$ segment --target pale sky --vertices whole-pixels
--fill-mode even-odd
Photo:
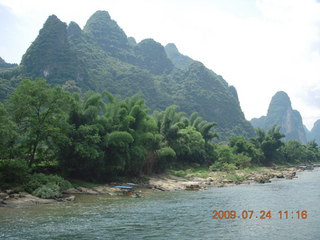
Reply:
[[[201,62],[218,74],[223,76],[228,83],[236,87],[242,109],[247,119],[266,115],[268,106],[272,96],[279,90],[287,92],[291,99],[293,107],[301,113],[305,125],[310,129],[315,121],[320,118],[320,0],[133,0],[92,0],[88,1],[70,0],[0,0],[0,57],[9,62],[19,63],[23,54],[35,38],[49,15],[56,14],[61,21],[68,23],[73,20],[83,27],[88,18],[97,10],[107,10],[111,16],[126,33],[139,41],[145,38],[152,38],[164,45],[168,43],[175,43],[181,53]]]

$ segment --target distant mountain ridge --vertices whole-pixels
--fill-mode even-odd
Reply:
[[[314,124],[312,129],[311,130],[311,131],[306,130],[307,136],[308,141],[312,141],[314,140],[319,146],[320,144],[320,120],[317,120]]]
[[[47,79],[52,85],[61,84],[66,89],[71,88],[75,89],[79,88],[83,91],[92,90],[100,92],[105,89],[114,94],[118,94],[124,97],[139,93],[144,97],[149,108],[153,110],[163,109],[169,105],[174,104],[179,105],[181,110],[189,114],[196,111],[206,120],[218,122],[217,129],[222,138],[232,135],[241,135],[249,137],[255,134],[252,126],[245,118],[240,106],[236,90],[233,86],[229,86],[223,78],[207,68],[201,63],[181,54],[174,44],[169,44],[165,47],[152,39],[145,39],[138,43],[132,37],[128,38],[125,33],[110,16],[107,11],[98,11],[89,18],[83,30],[74,21],[68,25],[59,20],[55,15],[49,16],[38,36],[25,53],[18,70],[14,71],[10,74],[0,75],[0,81],[6,82],[27,77],[32,79],[41,77]]]
[[[272,98],[268,110],[267,115],[259,118],[253,118],[250,123],[256,128],[261,128],[267,130],[271,129],[273,125],[277,125],[281,127],[280,131],[286,135],[284,140],[296,140],[302,143],[307,143],[307,138],[304,125],[303,126],[302,118],[300,114],[297,110],[292,109],[291,101],[288,95],[282,91],[278,91]]]
[[[17,66],[17,64],[13,64],[5,62],[5,60],[0,57],[0,70],[13,68]]]
[[[184,55],[179,52],[175,44],[171,43],[170,43],[165,46],[165,51],[167,55],[171,60],[177,68],[184,70],[188,68],[194,61],[194,60],[189,57]]]

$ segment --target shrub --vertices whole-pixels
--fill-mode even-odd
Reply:
[[[35,190],[34,190],[32,194],[38,197],[47,199],[50,198],[55,198],[61,196],[60,189],[60,188],[57,184],[53,183],[48,183],[39,187]]]
[[[235,163],[239,168],[240,169],[246,168],[251,166],[251,160],[253,160],[249,157],[243,154],[236,154]]]
[[[228,172],[234,171],[238,169],[238,168],[235,164],[231,163],[224,163],[223,165],[223,169],[221,170]]]
[[[209,170],[212,171],[223,171],[230,172],[238,169],[236,165],[232,163],[223,163],[218,161],[216,162],[209,167]]]
[[[47,175],[40,173],[36,174],[31,175],[28,182],[24,184],[24,188],[26,192],[32,193],[37,189],[44,185],[49,184],[56,184],[59,188],[60,191],[62,191],[72,187],[71,183],[68,181],[59,176],[55,175]]]
[[[218,161],[214,162],[211,166],[210,164],[209,169],[211,171],[221,171],[222,169],[222,163]]]
[[[59,176],[55,175],[48,175],[49,182],[57,184],[60,188],[61,192],[62,191],[66,190],[72,187],[71,183],[63,178]]]
[[[171,170],[171,173],[178,177],[185,177],[187,175],[186,171],[182,170]]]
[[[246,176],[242,176],[235,174],[230,174],[226,177],[231,180],[232,180],[232,181],[237,183],[242,182],[245,180],[246,180],[247,177]]]
[[[29,169],[27,165],[26,161],[18,159],[8,159],[4,160],[0,160],[0,179],[1,179],[0,183],[0,187],[3,188],[9,188],[13,186],[16,186],[25,182],[29,175]]]

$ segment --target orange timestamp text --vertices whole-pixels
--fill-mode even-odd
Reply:
[[[212,211],[213,215],[212,214],[212,219],[270,219],[274,218],[283,219],[307,219],[308,217],[308,211],[306,210],[280,210],[280,211],[262,210],[258,211],[250,210],[237,211],[233,210],[216,210]]]

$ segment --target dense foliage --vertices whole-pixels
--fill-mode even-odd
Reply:
[[[163,172],[167,169],[179,166],[197,166],[208,167],[212,170],[231,171],[256,165],[270,165],[274,163],[290,163],[319,161],[320,157],[319,147],[314,141],[304,145],[296,141],[282,142],[283,136],[278,126],[274,126],[268,131],[257,129],[257,137],[249,139],[239,136],[232,136],[227,144],[219,144],[212,141],[218,136],[213,129],[217,123],[205,121],[195,112],[189,116],[185,113],[178,111],[178,106],[174,105],[170,106],[163,111],[156,111],[151,114],[140,95],[134,95],[123,99],[106,91],[102,94],[90,91],[84,94],[66,91],[59,87],[52,88],[42,78],[35,81],[23,80],[5,104],[0,104],[0,187],[5,188],[10,185],[18,186],[22,185],[24,190],[42,197],[57,197],[62,190],[68,188],[70,184],[57,176],[45,175],[36,172],[46,172],[59,174],[65,177],[81,179],[92,181],[109,181],[125,177],[138,177],[146,174]]]
[[[143,173],[149,173],[162,171],[176,162],[184,162],[211,163],[213,144],[209,141],[216,136],[211,130],[215,123],[205,121],[193,114],[188,118],[185,113],[177,112],[177,106],[170,106],[164,111],[149,115],[149,110],[140,96],[136,95],[122,99],[106,91],[102,94],[93,92],[88,92],[82,95],[65,91],[60,87],[51,88],[42,78],[35,81],[25,80],[21,82],[6,104],[0,104],[1,119],[1,144],[0,149],[1,159],[23,159],[30,169],[44,162],[57,162],[61,174],[75,178],[80,178],[90,180],[110,180],[120,176],[139,176]]]
[[[55,15],[49,16],[39,34],[23,56],[20,66],[15,71],[0,73],[0,101],[11,95],[16,82],[26,78],[34,79],[41,78],[46,78],[51,85],[63,85],[64,89],[84,92],[91,90],[101,93],[104,89],[108,89],[112,94],[128,97],[138,93],[145,99],[150,109],[162,111],[167,107],[173,104],[179,105],[181,109],[189,115],[196,111],[206,120],[217,122],[216,130],[222,139],[235,134],[249,137],[254,135],[254,129],[245,119],[240,107],[235,89],[231,86],[220,76],[209,70],[202,64],[180,54],[176,48],[170,48],[170,44],[166,49],[159,43],[151,39],[145,39],[138,43],[127,37],[125,33],[106,11],[97,11],[89,19],[82,30],[74,21],[68,25],[60,21]]]

